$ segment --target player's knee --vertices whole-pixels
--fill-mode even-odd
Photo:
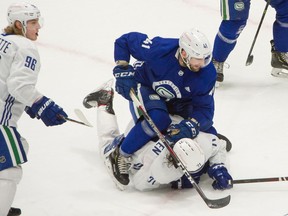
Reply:
[[[276,20],[279,25],[283,28],[288,28],[288,11],[287,14],[279,15],[276,16]]]
[[[22,168],[19,166],[15,167],[13,167],[0,171],[0,181],[2,180],[7,181],[7,180],[11,181],[16,184],[18,184],[22,178]]]

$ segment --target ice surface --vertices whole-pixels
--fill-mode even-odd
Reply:
[[[87,110],[82,105],[83,97],[98,86],[112,77],[114,40],[123,33],[134,31],[146,33],[150,36],[177,37],[185,30],[191,27],[197,27],[206,34],[212,43],[221,20],[218,0],[107,0],[103,1],[91,0],[52,0],[46,1],[32,0],[40,9],[46,23],[39,33],[38,45],[42,64],[38,85],[38,89],[65,109],[71,118],[76,118],[73,109],[80,108],[95,128],[86,127],[69,122],[63,126],[47,128],[41,121],[31,120],[26,114],[19,123],[19,131],[30,142],[29,162],[23,165],[24,173],[13,206],[21,207],[24,216],[147,216],[168,216],[172,215],[191,216],[214,216],[249,215],[282,216],[288,213],[287,201],[288,193],[288,182],[235,185],[232,190],[222,192],[212,190],[210,178],[206,178],[199,184],[209,198],[217,198],[232,194],[231,203],[225,208],[214,210],[207,207],[195,190],[174,191],[165,189],[151,192],[140,192],[131,188],[123,192],[117,190],[106,171],[98,153],[96,127],[96,110]],[[288,81],[270,76],[270,42],[275,13],[272,7],[268,10],[253,51],[254,61],[250,67],[244,65],[265,5],[265,1],[252,1],[250,16],[247,26],[240,37],[236,47],[227,60],[231,68],[225,68],[225,83],[215,91],[216,104],[215,125],[219,132],[229,137],[233,144],[232,150],[228,155],[227,164],[234,179],[282,176],[287,176],[288,161],[287,157],[288,147]],[[130,114],[125,100],[116,94],[114,107],[117,114],[123,113],[117,117],[122,132],[128,122]],[[6,26],[6,9],[12,0],[0,1],[1,27]]]

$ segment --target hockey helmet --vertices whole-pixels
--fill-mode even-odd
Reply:
[[[193,140],[189,138],[183,138],[176,142],[176,143],[173,148],[174,151],[179,158],[183,163],[189,172],[196,172],[200,170],[204,165],[206,161],[205,160],[205,156],[202,149],[201,148],[196,141]]]
[[[203,67],[207,66],[211,61],[212,57],[212,51],[211,46],[207,38],[203,33],[198,30],[194,28],[187,31],[183,32],[179,39],[180,54],[182,49],[187,53],[186,63],[187,65],[191,58],[204,59],[204,65]]]
[[[24,2],[18,2],[9,6],[7,13],[7,18],[9,25],[12,25],[16,22],[14,21],[19,21],[22,23],[23,27],[26,27],[27,23],[27,21],[35,19],[40,19],[41,15],[39,9],[35,6],[31,4]]]

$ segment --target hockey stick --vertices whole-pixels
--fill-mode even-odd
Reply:
[[[269,177],[267,178],[262,178],[248,179],[232,180],[231,183],[234,184],[250,183],[254,183],[273,182],[288,181],[288,177]]]
[[[197,191],[203,200],[204,200],[208,207],[213,208],[220,208],[224,207],[229,204],[231,198],[230,194],[226,197],[214,200],[208,199],[202,190],[195,181],[183,163],[176,154],[170,145],[172,143],[168,140],[167,140],[157,127],[146,111],[145,109],[137,97],[135,91],[131,87],[130,93],[130,97],[144,117],[149,124],[170,153],[177,165],[178,166],[180,167],[184,174],[193,186]]]
[[[258,26],[258,28],[254,37],[254,39],[249,52],[246,62],[246,66],[248,66],[252,64],[253,60],[253,58],[254,58],[252,54],[251,54],[255,44],[257,38],[262,24],[267,11],[268,7],[270,3],[270,0],[267,0],[267,2],[262,15],[260,22]]]
[[[79,121],[77,120],[62,116],[63,115],[59,115],[59,118],[61,118],[67,121],[73,122],[79,124],[84,125],[90,127],[94,127],[91,125],[87,124],[84,122]]]
[[[74,111],[78,118],[88,126],[90,127],[94,127],[93,126],[87,119],[83,113],[80,109],[74,109]]]

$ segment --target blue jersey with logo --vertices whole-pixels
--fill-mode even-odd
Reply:
[[[137,62],[136,66],[135,79],[140,83],[153,89],[158,95],[166,100],[168,107],[172,107],[176,114],[180,114],[177,112],[184,105],[190,108],[180,115],[185,118],[195,118],[200,124],[202,130],[204,131],[210,128],[213,123],[212,121],[214,113],[214,100],[213,96],[216,79],[216,71],[212,62],[198,72],[192,72],[186,67],[180,66],[178,59],[179,39],[156,37],[150,40],[146,34],[136,32],[132,32],[123,35],[115,41],[115,50],[114,55],[115,61],[121,60],[130,61],[131,56],[139,61],[144,61],[139,65]]]

